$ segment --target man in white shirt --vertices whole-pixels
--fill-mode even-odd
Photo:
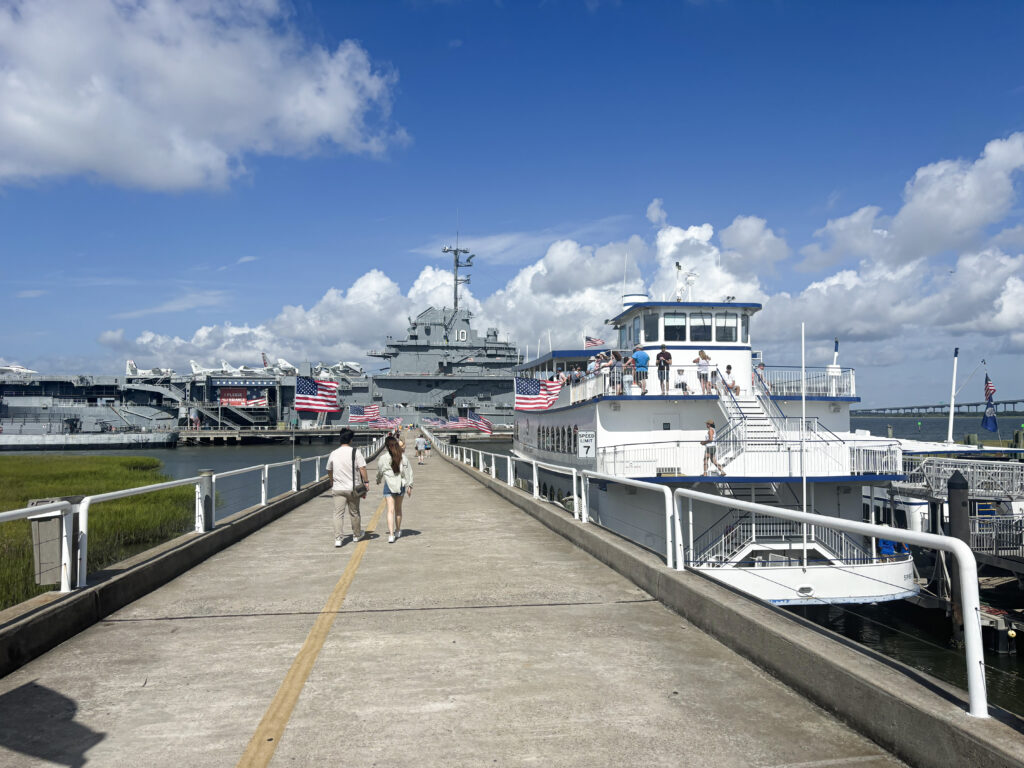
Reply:
[[[351,524],[354,544],[362,539],[360,511],[360,499],[365,498],[368,481],[365,458],[361,450],[351,445],[355,433],[347,427],[340,430],[341,446],[330,454],[326,466],[327,476],[331,480],[334,505],[333,521],[335,536],[335,548],[343,545],[346,511]],[[365,489],[358,493],[353,489],[357,471]]]
[[[415,441],[415,447],[418,464],[422,465],[424,462],[426,451],[426,439],[421,432]]]
[[[737,395],[740,395],[740,388],[736,383],[732,371],[731,365],[727,365],[723,377],[725,385]]]

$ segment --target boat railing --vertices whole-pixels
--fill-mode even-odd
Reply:
[[[996,499],[1021,498],[1024,494],[1024,463],[1006,462],[902,455],[902,467],[907,483],[924,486],[934,497],[944,499],[947,494],[947,483],[954,472],[959,471],[967,481],[971,496]]]
[[[286,493],[293,493],[323,478],[329,454],[312,457],[298,457],[285,461],[241,468],[218,473],[211,473],[155,484],[84,496],[76,503],[65,500],[47,504],[0,512],[0,523],[34,517],[49,512],[56,512],[61,514],[60,592],[68,592],[75,588],[85,588],[88,584],[89,517],[91,508],[96,504],[190,486],[195,486],[195,533],[210,531],[218,520],[256,505],[264,506],[272,499]],[[380,437],[365,449],[369,458],[383,449],[384,438]],[[241,476],[249,476],[243,485],[230,479]],[[72,584],[72,575],[77,565],[77,581]],[[77,541],[73,540],[77,515]],[[258,478],[258,486],[251,478]]]
[[[797,439],[775,439],[767,442],[760,436],[748,438],[746,422],[740,421],[729,425],[716,434],[716,457],[727,469],[730,475],[766,477],[799,477],[804,473],[814,477],[877,474],[901,474],[900,450],[897,444],[864,445],[834,441],[801,441]],[[603,472],[631,477],[676,476],[701,476],[705,449],[698,439],[652,443],[648,442],[597,447],[597,468]]]
[[[687,505],[685,517],[690,554],[694,553],[693,504],[697,502],[715,507],[731,506],[739,511],[761,515],[874,539],[881,538],[951,553],[956,560],[960,573],[976,573],[977,561],[969,545],[954,537],[908,530],[786,509],[719,496],[685,488],[676,488],[673,494],[676,500],[677,562],[690,565],[686,556],[682,521],[684,498]],[[977,579],[960,579],[960,597],[964,622],[967,679],[970,715],[980,718],[988,718],[979,592]],[[802,540],[799,544],[806,554],[806,545]]]
[[[626,370],[621,377],[611,369],[602,369],[593,374],[584,374],[581,381],[569,381],[566,385],[570,393],[570,405],[582,402],[604,395],[616,395],[639,396],[639,391],[635,388],[630,372]],[[667,391],[670,396],[684,397],[703,394],[696,365],[677,365],[669,368]],[[657,368],[651,367],[648,374],[647,389],[649,395],[660,395],[661,391]]]
[[[1024,560],[1024,515],[975,515],[970,517],[970,544],[973,551],[1005,558]]]
[[[746,435],[746,420],[739,420],[731,422],[715,436],[716,446],[719,460],[728,464],[743,452],[747,440]]]
[[[856,397],[854,369],[835,366],[803,368],[806,373],[806,395],[814,397]],[[771,397],[799,397],[804,390],[800,367],[773,366],[765,369],[763,381]]]
[[[532,465],[533,495],[537,498],[538,466],[573,478],[573,518],[582,524],[592,523],[588,510],[591,483],[624,485],[665,500],[665,558],[667,567],[681,570],[692,565],[685,556],[694,552],[693,502],[697,501],[715,508],[724,508],[794,523],[867,537],[885,538],[918,546],[950,552],[955,558],[961,573],[974,573],[978,565],[969,546],[954,538],[778,508],[683,488],[672,491],[664,485],[621,477],[603,472],[578,471],[574,468],[489,453],[433,440],[436,448],[449,458],[467,457],[462,460],[470,464],[475,460],[481,471],[487,472],[489,459],[491,472],[505,463],[508,473],[505,483],[516,486],[513,470],[514,463]],[[978,587],[976,580],[963,578],[960,582],[961,602],[963,609],[969,703],[969,714],[980,718],[988,717]],[[580,504],[575,504],[577,473],[580,481]],[[684,534],[684,498],[688,504]],[[806,554],[806,544],[802,535],[800,545]]]

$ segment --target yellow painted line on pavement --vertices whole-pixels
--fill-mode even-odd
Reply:
[[[263,768],[268,765],[286,728],[299,697],[356,573],[369,541],[366,537],[355,548],[343,573],[314,624],[304,643],[237,765],[240,768]],[[363,534],[367,536],[373,532],[386,505],[386,500],[382,500]]]

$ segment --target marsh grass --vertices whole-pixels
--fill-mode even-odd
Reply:
[[[161,465],[158,459],[147,457],[94,456],[1,456],[0,461],[0,511],[25,507],[29,500],[77,494],[88,495],[165,482],[170,479],[160,472]],[[194,489],[190,485],[92,505],[89,516],[89,571],[95,572],[190,530],[194,519]],[[31,528],[27,519],[0,524],[0,610],[55,588],[34,584]]]

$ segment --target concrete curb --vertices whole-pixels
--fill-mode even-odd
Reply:
[[[50,592],[16,606],[0,614],[0,620],[6,620],[0,628],[0,677],[4,676],[131,602],[165,584],[211,556],[237,542],[328,489],[326,477],[297,492],[281,497],[265,506],[238,513],[225,519],[214,530],[204,533],[187,533],[107,569],[118,573],[83,589],[64,594]]]
[[[961,768],[965,766],[1024,766],[1024,721],[999,709],[991,719],[970,718],[964,693],[910,668],[853,646],[849,641],[693,573],[670,570],[653,554],[595,525],[582,525],[558,509],[471,467],[441,454],[446,460],[637,585],[659,601],[758,666],[911,765],[932,768]]]

